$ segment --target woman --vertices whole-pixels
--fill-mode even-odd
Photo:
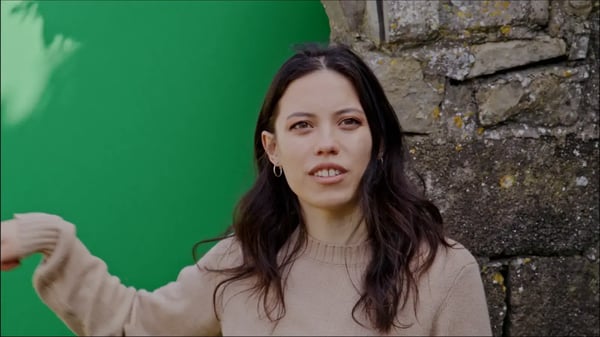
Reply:
[[[255,130],[255,158],[258,169],[258,179],[237,206],[233,224],[224,238],[194,265],[184,268],[176,280],[152,292],[124,287],[117,278],[109,275],[105,263],[91,255],[75,235],[74,226],[57,216],[38,213],[22,214],[2,223],[2,270],[14,268],[20,259],[34,252],[42,252],[45,258],[35,272],[34,285],[41,298],[76,334],[95,335],[291,335],[491,335],[487,306],[477,263],[465,248],[445,237],[441,215],[436,207],[417,193],[405,175],[402,135],[398,120],[379,83],[366,64],[346,46],[320,48],[312,46],[300,51],[286,62],[276,75],[267,93]]]

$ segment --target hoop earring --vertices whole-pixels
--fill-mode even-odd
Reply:
[[[283,173],[283,168],[281,166],[277,165],[273,165],[273,172],[276,177],[281,177]]]

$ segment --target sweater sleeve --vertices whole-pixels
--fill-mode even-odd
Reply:
[[[76,238],[74,226],[57,216],[35,213],[14,216],[20,222],[18,233],[23,250],[30,252],[40,251],[45,253],[45,257],[33,274],[34,287],[44,303],[50,307],[76,335],[220,335],[220,325],[215,314],[213,303],[213,292],[218,281],[218,274],[207,271],[206,267],[216,268],[230,247],[231,239],[223,240],[210,250],[197,264],[186,267],[180,272],[176,280],[152,292],[124,286],[118,278],[109,274],[105,263],[100,259],[91,255],[85,246]]]
[[[447,296],[444,300],[439,309],[434,322],[432,334],[438,336],[491,336],[492,334],[487,304],[478,265],[476,262],[471,262],[463,267],[457,275],[451,288]]]

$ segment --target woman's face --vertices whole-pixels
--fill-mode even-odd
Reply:
[[[308,207],[331,210],[345,209],[357,206],[357,188],[370,159],[372,144],[371,134],[367,119],[353,85],[342,74],[329,70],[318,70],[293,81],[288,87],[278,104],[278,113],[275,123],[275,134],[264,131],[262,135],[263,145],[272,163],[281,166],[290,188],[297,196],[304,210]]]

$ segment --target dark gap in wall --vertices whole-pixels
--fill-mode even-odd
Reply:
[[[448,81],[448,84],[452,86],[458,86],[464,84],[466,82],[471,81],[471,79],[459,80],[447,77]]]
[[[429,133],[419,132],[411,132],[405,131],[404,130],[403,135],[408,137],[413,136],[429,136]]]
[[[531,70],[552,65],[558,66],[563,65],[568,61],[568,56],[566,55],[556,57],[547,59],[526,64],[505,69],[499,70],[491,74],[481,75],[471,79],[487,79],[499,75],[507,74],[520,71],[527,70]]]
[[[376,6],[378,19],[379,27],[379,39],[380,39],[379,43],[382,44],[385,42],[385,30],[384,15],[383,10],[384,12],[383,5],[383,0],[376,0]]]
[[[570,250],[566,251],[562,251],[554,252],[547,254],[515,254],[517,255],[504,254],[488,255],[489,262],[502,262],[518,258],[527,258],[550,257],[573,257],[577,256],[584,257],[583,251],[575,251]]]
[[[504,283],[506,288],[505,297],[504,301],[506,306],[506,311],[503,322],[502,327],[502,337],[506,337],[510,336],[511,320],[509,319],[512,310],[511,303],[511,293],[512,285],[510,281],[510,274],[509,269],[507,265],[503,265],[500,271],[504,279]]]

